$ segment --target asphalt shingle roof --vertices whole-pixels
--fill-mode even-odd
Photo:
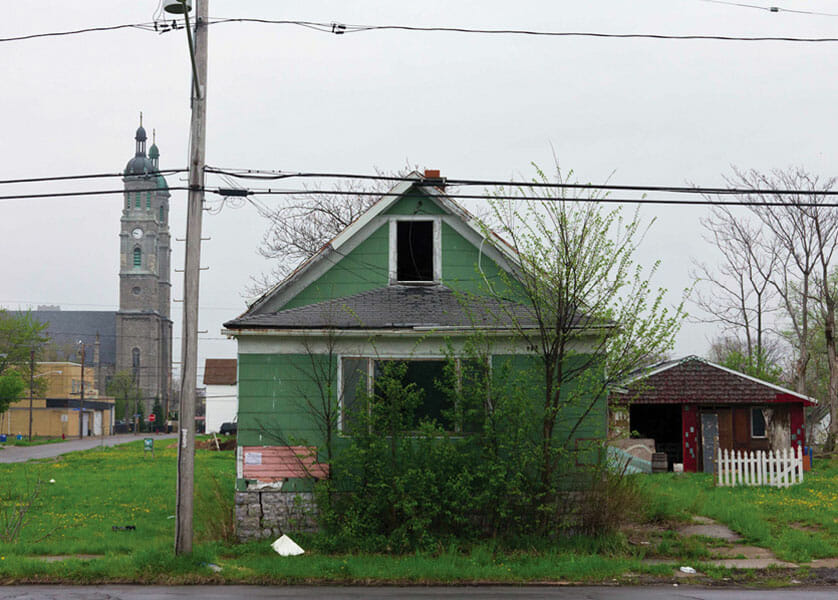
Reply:
[[[356,329],[396,329],[438,327],[512,327],[514,318],[518,326],[536,325],[527,307],[511,302],[505,302],[490,298],[470,298],[466,300],[443,285],[418,286],[393,285],[346,297],[271,313],[245,316],[227,322],[224,326],[229,329],[272,328],[318,329],[323,328]]]

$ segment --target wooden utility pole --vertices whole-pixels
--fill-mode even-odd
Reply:
[[[208,0],[196,0],[195,40],[193,46],[188,15],[188,7],[183,3],[193,71],[191,132],[190,145],[189,184],[185,246],[184,285],[184,310],[183,315],[181,391],[179,416],[178,471],[176,509],[175,554],[179,555],[192,553],[193,533],[195,410],[197,370],[197,350],[200,255],[204,185],[206,110]]]

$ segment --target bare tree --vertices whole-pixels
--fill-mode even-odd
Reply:
[[[743,337],[745,356],[752,364],[766,359],[769,327],[768,317],[776,308],[777,293],[771,282],[775,276],[779,257],[772,239],[768,239],[760,226],[733,213],[728,206],[712,207],[710,216],[702,219],[701,223],[707,232],[705,239],[716,246],[722,254],[722,261],[720,265],[710,267],[707,263],[694,261],[693,278],[698,284],[694,289],[694,301],[709,317],[705,321],[721,323],[724,331],[738,340]]]
[[[827,193],[834,187],[835,178],[823,180],[801,168],[774,170],[766,174],[753,170],[745,171],[734,168],[732,176],[725,179],[731,186],[767,190],[739,196],[762,224],[763,230],[755,232],[761,240],[758,247],[768,253],[772,267],[764,276],[775,292],[787,323],[791,326],[791,344],[798,351],[791,378],[798,393],[807,393],[807,369],[811,360],[813,324],[822,324],[828,371],[828,397],[831,419],[827,448],[833,449],[838,433],[838,337],[835,314],[838,303],[838,290],[831,284],[830,273],[834,268],[833,259],[838,249],[838,209],[829,205]],[[749,281],[739,270],[750,265],[734,261],[723,266],[719,278],[727,282]],[[721,231],[742,230],[730,211],[716,210],[713,215],[721,218]]]

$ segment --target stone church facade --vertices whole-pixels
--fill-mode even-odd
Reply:
[[[171,397],[172,323],[170,316],[171,290],[171,238],[169,230],[169,205],[170,193],[164,177],[159,172],[159,150],[154,142],[146,151],[147,135],[141,121],[135,135],[135,154],[128,162],[123,173],[124,190],[119,233],[119,311],[64,311],[57,307],[41,307],[31,315],[47,325],[46,333],[50,340],[50,353],[71,360],[79,360],[78,350],[79,342],[85,342],[85,364],[96,370],[96,387],[104,393],[109,380],[117,372],[126,370],[131,372],[143,398],[143,415],[149,415],[157,399],[166,412]]]

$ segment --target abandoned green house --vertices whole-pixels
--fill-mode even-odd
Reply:
[[[444,422],[445,398],[434,386],[452,349],[456,356],[477,329],[493,340],[489,369],[499,361],[531,361],[537,358],[516,335],[513,318],[520,324],[530,318],[526,305],[511,305],[486,291],[503,279],[501,271],[514,275],[515,253],[498,240],[487,240],[475,218],[446,195],[439,182],[414,173],[411,180],[400,183],[284,280],[252,304],[244,314],[224,324],[224,333],[237,339],[239,395],[236,503],[236,522],[239,539],[266,537],[293,530],[314,528],[312,480],[329,476],[329,464],[324,452],[323,429],[310,407],[328,394],[328,404],[335,407],[337,447],[347,436],[360,378],[372,386],[382,361],[407,362],[406,380],[423,390],[423,404],[416,409],[415,420],[429,419],[454,432],[459,425]],[[594,399],[575,435],[580,440],[604,440],[606,433],[606,403],[605,397]]]

